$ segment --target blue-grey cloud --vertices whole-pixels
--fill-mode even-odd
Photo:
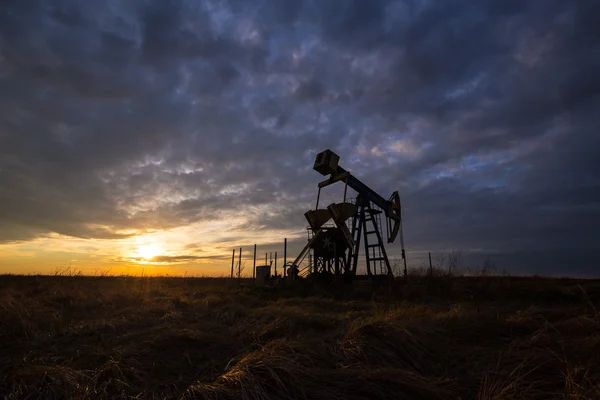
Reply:
[[[600,233],[599,128],[596,115],[600,100],[600,31],[594,17],[600,10],[596,2],[531,1],[427,2],[409,0],[345,1],[146,1],[94,3],[56,0],[48,2],[7,1],[0,16],[0,242],[29,240],[53,232],[76,237],[117,239],[141,231],[186,225],[232,212],[251,216],[249,231],[277,228],[303,228],[302,212],[313,205],[318,175],[310,169],[315,153],[329,146],[342,156],[342,163],[385,196],[399,188],[404,200],[408,250],[479,249],[504,256],[507,264],[519,265],[529,252],[591,252]],[[279,214],[248,210],[255,205],[272,206]]]

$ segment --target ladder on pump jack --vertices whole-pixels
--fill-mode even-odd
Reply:
[[[368,201],[365,201],[359,208],[357,214],[352,221],[352,229],[354,242],[354,246],[351,252],[349,252],[347,262],[351,267],[354,274],[356,274],[358,263],[358,256],[360,252],[361,238],[364,244],[367,274],[392,275],[392,272],[387,253],[383,244],[382,234],[380,230],[381,224],[381,217],[382,211],[373,209]],[[359,196],[357,202],[362,201]],[[375,240],[369,240],[370,237]],[[376,270],[379,265],[379,271]]]

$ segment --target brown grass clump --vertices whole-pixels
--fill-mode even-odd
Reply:
[[[183,398],[216,399],[236,399],[259,400],[282,399],[451,399],[449,392],[435,382],[408,370],[387,368],[361,368],[357,366],[335,366],[336,356],[324,347],[308,347],[283,341],[275,341],[257,351],[247,354],[212,384],[199,383],[191,386]],[[329,357],[324,357],[324,353],[330,353]]]
[[[270,289],[251,288],[250,282],[212,279],[57,276],[51,277],[0,276],[0,398],[15,399],[180,399],[417,399],[600,399],[600,283],[593,281],[503,278],[436,278],[435,285],[424,283],[417,298],[401,287],[371,296],[343,287],[328,288],[319,286]]]
[[[81,398],[85,397],[88,385],[91,381],[87,376],[82,373],[67,367],[61,366],[28,366],[13,372],[10,377],[15,390],[7,394],[6,399],[36,398],[51,399],[74,398]]]
[[[408,325],[399,321],[387,319],[380,319],[373,321],[359,321],[351,325],[340,345],[341,351],[350,359],[373,366],[398,367],[421,373],[439,372],[440,366],[440,360],[445,350],[443,338],[438,336],[435,329],[424,330],[423,326]]]

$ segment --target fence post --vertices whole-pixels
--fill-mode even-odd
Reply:
[[[242,253],[242,247],[240,247],[239,257],[238,268],[238,282],[240,281],[241,275],[241,271]]]
[[[429,251],[429,264],[430,266],[429,273],[432,278],[433,275],[433,270],[431,257],[431,253]]]
[[[231,279],[233,279],[234,270],[235,256],[235,249],[233,249],[232,257],[231,274]]]
[[[253,269],[252,273],[253,285],[255,281],[256,261],[256,258],[257,246],[255,243],[254,247],[253,264]]]
[[[283,268],[283,276],[285,279],[286,275],[287,257],[287,238],[284,238],[284,258],[283,263],[284,261]]]

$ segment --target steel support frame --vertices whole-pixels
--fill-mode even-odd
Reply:
[[[381,253],[382,260],[387,271],[387,275],[393,276],[390,263],[387,254],[375,216],[371,214],[373,211],[370,200],[359,195],[356,200],[356,204],[358,208],[357,214],[352,221],[352,236],[355,241],[355,246],[349,250],[346,260],[346,272],[350,272],[352,275],[356,275],[358,262],[358,256],[360,252],[361,240],[364,240],[364,247],[366,262],[367,275],[372,276],[377,274],[376,265],[369,252],[368,227],[368,222],[371,222]]]

